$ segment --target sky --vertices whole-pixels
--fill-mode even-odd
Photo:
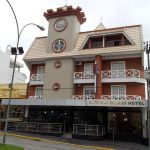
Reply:
[[[29,26],[25,28],[21,35],[19,45],[23,47],[25,52],[25,54],[32,43],[35,37],[47,36],[48,30],[48,23],[43,14],[47,9],[51,9],[56,10],[56,8],[61,7],[65,5],[71,5],[75,8],[78,6],[82,7],[82,10],[85,14],[87,20],[81,27],[81,31],[87,31],[94,30],[98,24],[102,23],[107,28],[118,27],[122,26],[135,25],[142,25],[143,29],[143,40],[145,41],[150,40],[150,0],[9,0],[13,8],[16,15],[20,31],[27,23],[35,23],[41,25],[45,27],[45,32],[41,31],[34,26]],[[12,12],[10,7],[7,2],[7,0],[0,0],[0,49],[5,52],[8,45],[16,46],[17,40],[17,32],[16,23]],[[18,57],[17,61],[23,63],[22,59],[23,55]],[[21,70],[29,75],[29,72],[26,67]]]

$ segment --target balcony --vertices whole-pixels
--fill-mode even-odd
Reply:
[[[29,96],[28,99],[31,100],[40,100],[44,98],[41,96]]]
[[[44,78],[44,74],[32,74],[30,80],[30,85],[39,85],[43,84]]]
[[[87,72],[74,72],[74,83],[95,83],[95,74],[93,72],[89,71]]]
[[[78,100],[91,99],[95,99],[95,95],[74,95],[73,98],[74,100]]]
[[[117,39],[119,40],[112,40],[106,41],[106,47],[110,47],[119,46],[131,45],[131,44],[127,39],[121,40]]]
[[[101,98],[103,100],[141,100],[141,96],[135,95],[118,95],[120,96],[116,95],[117,96],[109,95],[102,95]]]
[[[116,82],[132,82],[141,83],[145,83],[145,79],[143,77],[143,72],[139,71],[141,70],[131,69],[128,69],[124,70],[110,70],[102,71],[101,73],[102,81],[103,83]]]

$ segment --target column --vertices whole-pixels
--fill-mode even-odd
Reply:
[[[148,138],[147,131],[147,112],[146,108],[142,108],[142,122],[143,132],[142,130],[143,134],[143,138]]]
[[[97,55],[96,57],[96,61],[95,59],[97,65],[97,69],[98,69],[96,76],[96,99],[100,99],[102,94],[102,81],[101,77],[102,65],[102,57],[99,55]]]
[[[25,118],[28,118],[29,112],[29,106],[25,106]]]

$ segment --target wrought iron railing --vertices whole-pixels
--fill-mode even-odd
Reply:
[[[105,127],[102,125],[96,125],[82,124],[74,124],[73,127],[73,134],[82,135],[86,135],[97,136],[101,136],[105,135]]]
[[[102,94],[101,99],[110,100],[141,100],[141,96],[135,95],[115,95],[117,96],[109,95],[103,95]]]
[[[9,123],[8,125],[8,129],[11,130],[19,131],[34,132],[49,133],[61,133],[62,131],[62,124],[60,123],[47,123],[31,122],[12,122],[14,123]]]
[[[95,95],[74,95],[73,98],[74,100],[78,100],[91,99],[95,99]]]
[[[95,74],[91,71],[87,71],[89,72],[74,72],[74,79],[95,79]]]
[[[102,78],[141,78],[140,71],[135,69],[128,69],[124,70],[110,70],[102,71],[101,74]]]

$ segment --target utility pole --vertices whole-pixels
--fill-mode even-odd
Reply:
[[[147,114],[147,120],[148,134],[148,138],[149,150],[150,150],[150,59],[149,61],[150,55],[150,42],[147,41],[145,44],[144,49],[147,55],[147,66],[148,66],[146,70],[146,74],[147,86],[147,95],[148,99]]]

